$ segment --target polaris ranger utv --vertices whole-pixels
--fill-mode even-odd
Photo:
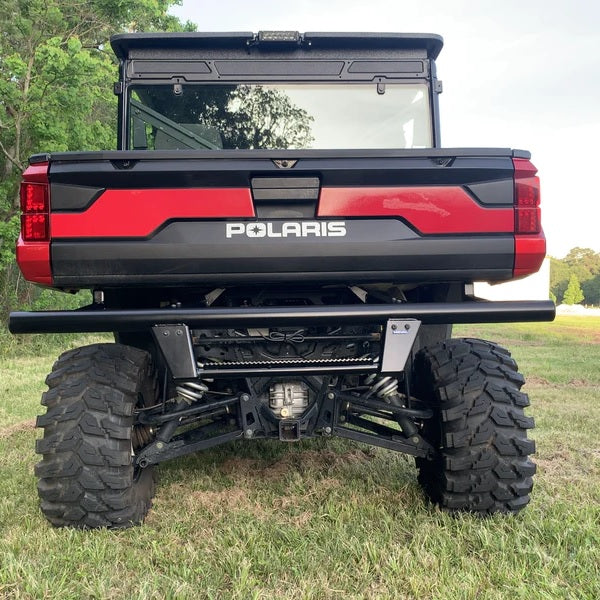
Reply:
[[[36,468],[42,512],[54,526],[126,527],[143,521],[154,493],[153,467],[164,461],[235,440],[265,438],[289,443],[315,436],[338,436],[416,456],[419,481],[429,499],[446,509],[484,514],[517,512],[528,503],[535,467],[529,457],[535,446],[526,436],[534,421],[523,413],[529,399],[520,389],[524,381],[508,351],[490,341],[450,338],[453,323],[553,320],[553,302],[485,302],[472,297],[473,281],[502,282],[537,272],[546,252],[540,221],[539,182],[527,151],[441,148],[435,62],[443,42],[436,34],[230,33],[124,34],[110,41],[120,63],[117,151],[40,154],[32,157],[21,186],[22,229],[17,248],[18,263],[27,280],[64,291],[91,289],[94,302],[77,311],[17,312],[10,315],[11,332],[114,332],[115,343],[96,344],[63,353],[49,375],[42,401],[48,411],[36,421],[45,434],[36,444],[42,459]]]

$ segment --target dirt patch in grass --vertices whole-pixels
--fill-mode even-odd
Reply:
[[[530,385],[551,386],[553,385],[546,379],[542,377],[535,375],[528,375],[526,379],[526,384]]]
[[[568,337],[579,342],[590,343],[596,344],[600,343],[600,330],[590,329],[586,330],[581,328],[568,326],[554,326],[552,330],[556,335]]]
[[[186,509],[192,514],[200,510],[207,512],[214,520],[219,520],[233,513],[242,513],[250,515],[255,519],[260,521],[271,520],[276,516],[287,523],[301,528],[310,522],[315,514],[306,508],[307,498],[311,493],[305,494],[277,496],[270,501],[261,502],[256,498],[251,498],[251,490],[245,487],[236,486],[218,491],[188,491],[184,501]],[[327,479],[327,485],[323,487],[319,481],[319,489],[329,489],[340,485],[340,481]]]
[[[535,456],[535,461],[539,469],[549,477],[562,476],[565,472],[567,464],[571,468],[572,455],[571,452],[565,449],[557,449],[545,457]]]
[[[251,497],[249,488],[238,485],[219,490],[192,490],[185,483],[169,485],[168,498],[164,490],[162,500],[169,504],[176,502],[186,514],[191,515],[201,512],[209,515],[209,521],[217,521],[236,512],[244,512],[256,519],[263,520],[268,517],[268,509],[257,500]],[[153,523],[155,512],[151,511],[147,520],[149,524]]]
[[[562,447],[563,448],[557,448],[546,456],[542,457],[536,455],[534,459],[538,466],[539,471],[544,473],[545,477],[556,479],[569,479],[576,475],[595,476],[599,466],[597,462],[600,458],[600,447],[596,448],[583,449],[575,450]]]
[[[29,419],[31,420],[24,421],[0,428],[0,439],[4,439],[9,437],[17,433],[24,431],[34,430],[36,425],[35,419]]]
[[[290,521],[295,527],[301,528],[307,525],[311,521],[314,516],[312,512],[308,511],[304,511],[299,514],[291,517]]]
[[[571,387],[586,387],[590,386],[590,382],[584,379],[580,379],[576,378],[575,379],[571,379],[567,385]]]
[[[547,380],[546,378],[535,375],[527,375],[526,380],[526,385],[531,386],[540,386],[557,389],[562,388],[585,388],[593,385],[589,380],[582,378],[572,378],[566,383],[553,383]]]
[[[227,459],[218,469],[233,482],[228,488],[217,490],[188,490],[185,484],[175,484],[169,487],[169,496],[181,497],[187,513],[193,513],[200,510],[209,514],[212,519],[219,520],[230,514],[243,512],[260,521],[271,519],[276,515],[283,521],[300,528],[306,526],[313,517],[313,512],[307,509],[307,501],[325,497],[334,490],[343,485],[342,480],[329,474],[332,470],[345,465],[366,463],[374,458],[371,454],[360,449],[355,449],[341,454],[331,451],[313,451],[293,452],[274,462],[261,461],[257,459],[236,457]],[[261,502],[257,498],[257,480],[268,485],[282,480],[290,473],[305,473],[309,470],[318,472],[319,476],[310,480],[310,484],[303,487],[302,491],[295,493],[288,489]]]
[[[370,450],[354,449],[349,451],[341,453],[325,450],[316,451],[308,450],[301,452],[292,452],[285,455],[277,461],[269,463],[255,459],[232,457],[223,462],[219,469],[222,473],[235,479],[246,479],[250,472],[253,478],[257,478],[267,481],[279,480],[285,475],[291,472],[300,472],[315,471],[327,473],[334,469],[347,465],[356,464],[362,464],[373,460],[375,454]]]
[[[209,512],[215,517],[220,517],[229,512],[242,510],[251,514],[257,518],[264,518],[266,513],[263,507],[255,501],[250,498],[246,489],[238,487],[234,487],[218,491],[192,491],[186,499],[186,503],[190,509],[195,510],[201,508]]]

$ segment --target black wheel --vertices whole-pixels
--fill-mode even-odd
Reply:
[[[149,509],[154,492],[154,479],[152,469],[134,469],[133,460],[137,448],[150,440],[151,432],[134,424],[134,407],[155,405],[157,397],[156,378],[149,353],[134,348],[117,344],[96,344],[67,352],[60,356],[46,380],[49,390],[42,395],[42,404],[48,408],[46,414],[37,418],[37,426],[44,429],[43,438],[37,441],[36,451],[43,458],[35,467],[42,512],[53,525],[86,528],[106,527],[123,528],[142,522]]]
[[[416,356],[414,373],[415,395],[433,409],[434,417],[424,423],[422,434],[438,451],[433,460],[416,459],[420,483],[429,499],[443,508],[453,511],[468,511],[483,515],[497,513],[516,513],[528,504],[536,465],[528,458],[535,450],[534,441],[527,439],[527,430],[534,427],[533,419],[524,415],[524,407],[529,405],[528,396],[519,390],[525,381],[507,350],[491,342],[473,339],[451,339],[421,350]]]

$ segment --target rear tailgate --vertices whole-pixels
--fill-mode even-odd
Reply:
[[[344,282],[395,281],[399,282],[503,280],[537,270],[546,250],[539,222],[537,177],[527,155],[506,149],[429,149],[393,151],[195,151],[72,153],[33,157],[38,166],[47,160],[50,188],[49,253],[52,284],[61,287],[254,283],[279,281]],[[515,173],[522,183],[524,201],[533,203],[523,212],[536,218],[526,223],[515,203]],[[515,222],[521,223],[521,233],[515,235]]]

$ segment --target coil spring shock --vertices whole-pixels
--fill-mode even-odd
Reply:
[[[371,386],[367,396],[375,395],[385,401],[389,402],[391,398],[398,395],[399,384],[398,379],[390,376],[379,376],[374,373],[366,377],[365,384]]]
[[[208,386],[202,382],[185,382],[176,386],[176,391],[181,400],[190,403],[198,401],[202,399],[204,395],[204,393],[208,391]]]
[[[366,397],[374,395],[393,405],[401,405],[399,394],[399,384],[398,379],[388,376],[379,376],[375,372],[366,378],[365,383],[371,387]],[[401,427],[403,434],[408,438],[418,433],[418,429],[412,421],[408,417],[398,416],[397,421]]]
[[[132,430],[132,449],[137,450],[147,445],[153,441],[154,437],[154,432],[152,428],[144,425],[135,424]]]

